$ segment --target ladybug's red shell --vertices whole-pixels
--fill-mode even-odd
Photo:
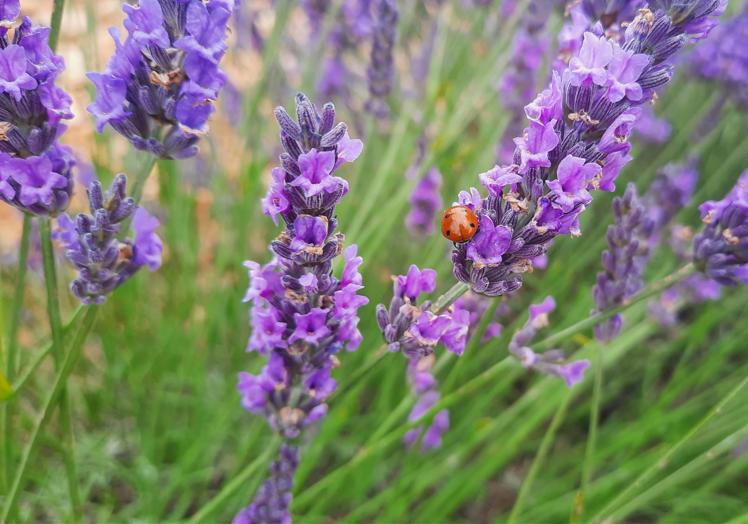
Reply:
[[[474,236],[478,229],[478,218],[474,211],[468,207],[463,205],[457,205],[447,209],[443,215],[441,226],[441,231],[444,237],[453,242],[460,243],[467,242]]]

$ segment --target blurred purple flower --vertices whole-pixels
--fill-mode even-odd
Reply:
[[[441,173],[435,168],[430,168],[425,174],[421,180],[416,184],[410,197],[410,209],[406,219],[406,224],[408,231],[419,237],[423,237],[430,236],[434,231],[434,225],[437,213],[442,209],[443,203],[440,191],[442,180]]]
[[[748,171],[745,171],[732,189],[722,200],[705,202],[699,207],[704,227],[694,239],[694,262],[697,268],[709,277],[722,285],[733,285],[748,284]]]

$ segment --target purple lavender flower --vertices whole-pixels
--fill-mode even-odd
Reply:
[[[374,32],[373,30],[374,39],[371,50],[371,58],[367,73],[370,98],[367,102],[367,110],[376,116],[382,118],[389,115],[389,107],[386,100],[392,89],[394,78],[394,63],[393,52],[397,32],[398,10],[395,0],[377,0],[374,7],[376,14]]]
[[[692,53],[689,58],[692,73],[696,76],[711,82],[722,91],[724,98],[735,100],[743,109],[748,108],[748,53],[748,36],[744,30],[748,21],[748,6],[744,4],[740,12],[733,18],[725,22],[715,29],[707,40]]]
[[[613,200],[615,223],[609,227],[607,236],[609,247],[602,255],[603,271],[598,273],[593,292],[597,313],[622,304],[643,287],[643,274],[649,255],[649,244],[646,240],[652,235],[655,225],[647,215],[645,206],[639,199],[634,184],[629,184],[624,195]],[[621,314],[617,314],[594,327],[596,336],[600,340],[607,341],[615,337],[622,328],[623,320]]]
[[[122,44],[117,29],[109,30],[116,43],[116,50],[104,73],[89,73],[89,77],[96,87],[97,97],[87,109],[96,117],[98,133],[108,124],[132,142],[135,147],[163,158],[184,158],[196,154],[199,137],[207,131],[207,121],[213,111],[213,104],[226,80],[224,73],[219,68],[219,63],[226,50],[226,28],[234,6],[233,0],[211,0],[205,3],[200,0],[140,0],[138,6],[123,5],[123,10],[127,16],[124,24],[129,34]]]
[[[572,57],[578,54],[582,46],[585,32],[590,31],[598,35],[604,35],[612,40],[620,42],[624,32],[624,27],[622,23],[631,20],[639,9],[645,7],[645,2],[641,0],[585,0],[567,4],[566,11],[567,19],[559,33],[559,54],[554,66],[554,71],[562,72]]]
[[[418,305],[420,295],[434,292],[436,285],[436,271],[427,268],[422,270],[411,264],[408,274],[395,277],[394,282],[393,297],[388,308],[383,304],[377,305],[377,321],[390,351],[401,352],[410,359],[418,359],[433,354],[436,346],[441,343],[450,351],[459,355],[464,351],[471,316],[465,312],[453,309],[444,314],[437,314],[430,310],[431,302],[426,301]]]
[[[568,361],[563,352],[559,350],[550,350],[540,354],[535,353],[530,346],[539,331],[549,325],[548,315],[555,310],[556,304],[552,296],[548,296],[541,304],[530,305],[528,321],[512,338],[509,345],[509,351],[526,368],[535,370],[545,374],[562,378],[568,387],[572,387],[583,380],[584,372],[589,366],[590,362],[586,359],[575,361]]]
[[[671,125],[666,119],[656,116],[651,106],[645,106],[639,118],[637,126],[638,136],[646,142],[657,144],[663,143],[667,141],[671,134]]]
[[[512,58],[500,82],[499,89],[501,96],[501,105],[513,116],[509,121],[497,148],[497,158],[499,162],[511,162],[515,146],[512,138],[522,133],[522,124],[521,115],[527,100],[532,97],[535,92],[538,72],[543,63],[549,44],[547,36],[543,32],[547,18],[546,16],[540,16],[539,12],[551,9],[550,2],[543,0],[535,0],[529,5],[527,14],[521,18],[520,26],[515,36],[511,53]],[[502,9],[510,7],[512,11],[515,7],[502,5]]]
[[[335,124],[335,110],[333,104],[326,104],[320,113],[305,95],[299,93],[296,98],[297,122],[282,108],[277,108],[275,114],[281,129],[280,138],[284,151],[280,156],[281,168],[273,169],[273,182],[263,203],[266,214],[283,220],[285,228],[269,246],[275,257],[264,266],[252,261],[245,262],[251,281],[244,301],[252,301],[251,317],[252,332],[247,349],[268,356],[267,364],[258,375],[240,373],[238,388],[244,408],[253,413],[264,416],[270,425],[287,443],[300,436],[304,428],[323,418],[327,411],[326,399],[335,391],[337,385],[331,371],[340,364],[337,355],[342,350],[355,351],[363,339],[358,329],[358,309],[369,301],[358,293],[363,286],[358,268],[362,262],[355,245],[343,249],[343,235],[337,231],[335,208],[347,191],[347,182],[335,175],[340,165],[356,160],[363,147],[361,141],[349,139],[345,124]],[[295,450],[293,461],[283,455],[288,448],[284,447],[270,477],[252,504],[237,516],[236,522],[290,522],[289,508],[293,471],[298,460]],[[340,279],[332,275],[333,260],[343,252],[344,264]]]
[[[91,214],[79,214],[74,221],[68,214],[59,215],[54,236],[66,249],[66,257],[78,270],[78,278],[71,283],[71,292],[85,304],[102,304],[109,293],[129,279],[143,266],[154,272],[160,266],[163,248],[162,241],[154,232],[160,223],[144,209],[136,205],[133,199],[126,196],[126,176],[121,174],[116,177],[108,191],[104,193],[101,185],[96,179],[87,190]],[[120,240],[120,225],[129,221],[132,217],[133,239]]]
[[[299,463],[299,453],[298,448],[286,444],[282,444],[278,457],[270,466],[270,476],[260,488],[253,503],[238,513],[232,522],[236,524],[255,524],[260,523],[291,524],[289,509],[292,498],[293,478]]]
[[[436,359],[433,354],[417,359],[410,359],[407,368],[407,375],[409,384],[417,400],[409,415],[408,420],[412,422],[420,419],[440,398],[437,388],[438,384],[431,371]],[[421,448],[424,452],[441,446],[442,436],[449,428],[449,415],[448,410],[442,409],[435,415],[430,427],[423,433],[423,428],[419,427],[413,428],[404,435],[403,442],[406,446],[412,447],[422,435]]]
[[[442,209],[443,203],[440,191],[442,180],[441,173],[435,168],[430,168],[418,182],[414,188],[410,198],[410,210],[406,218],[406,224],[408,231],[412,232],[419,238],[430,236],[434,231],[435,218],[438,212]]]
[[[748,284],[748,171],[744,171],[733,188],[722,200],[705,202],[699,207],[704,225],[700,233],[694,239],[694,262],[697,268],[710,278],[722,285]]]
[[[646,195],[646,201],[647,213],[653,222],[655,233],[661,231],[675,216],[678,212],[689,204],[692,198],[699,176],[696,157],[692,157],[684,164],[669,164],[659,170]],[[659,237],[653,237],[654,242],[659,242]]]
[[[703,37],[711,24],[711,19],[720,14],[723,7],[714,1],[690,0],[685,2],[659,1],[656,12],[643,9],[626,28],[621,44],[591,32],[585,32],[580,50],[560,74],[554,74],[550,86],[525,108],[529,124],[522,137],[517,138],[513,164],[499,168],[503,172],[520,174],[522,181],[509,183],[499,189],[491,182],[489,194],[476,209],[481,224],[510,229],[508,246],[505,239],[488,264],[485,255],[478,260],[474,255],[483,248],[484,237],[480,231],[468,242],[455,244],[452,256],[455,277],[477,293],[494,296],[510,293],[522,285],[522,274],[531,269],[533,259],[545,253],[554,237],[564,234],[579,235],[579,217],[589,202],[588,192],[595,189],[612,190],[617,176],[630,157],[628,140],[640,113],[640,106],[652,99],[657,89],[669,82],[672,72],[671,57],[689,41]]]
[[[602,254],[603,271],[599,273],[593,292],[598,312],[623,304],[643,287],[643,276],[651,252],[661,241],[661,234],[677,213],[690,202],[697,180],[696,159],[692,158],[684,166],[669,164],[658,173],[644,198],[638,198],[634,185],[630,184],[622,198],[616,198],[613,203],[615,222],[608,230],[609,248]],[[610,340],[621,331],[623,320],[621,315],[616,315],[594,327],[596,335],[602,341]]]
[[[52,53],[48,43],[49,27],[34,26],[27,16],[17,22],[20,10],[18,1],[9,1],[0,5],[0,199],[25,212],[37,215],[56,215],[67,208],[73,188],[72,170],[75,164],[71,150],[56,141],[66,129],[62,121],[73,117],[70,111],[71,97],[55,84],[57,77],[64,68],[63,58]]]

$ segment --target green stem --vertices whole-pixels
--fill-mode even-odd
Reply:
[[[144,187],[147,180],[157,161],[157,157],[153,155],[149,154],[143,166],[136,176],[134,181],[131,185],[130,190],[130,195],[134,200],[136,204],[139,204],[142,198]],[[129,220],[122,226],[121,231],[126,232],[129,228]]]
[[[96,316],[97,308],[92,307],[87,309],[81,325],[72,343],[69,351],[61,363],[51,387],[48,392],[21,457],[21,461],[13,479],[10,489],[7,494],[0,518],[0,522],[8,522],[8,518],[14,509],[19,494],[26,475],[30,457],[33,453],[38,442],[42,430],[48,421],[55,405],[64,389],[66,381],[77,360],[84,342],[93,325]]]
[[[349,461],[304,490],[297,499],[297,504],[307,503],[329,483],[340,476],[348,469],[376,451],[385,447],[390,443],[395,441],[416,425],[429,426],[432,422],[434,417],[439,411],[452,405],[459,399],[489,383],[504,372],[507,365],[514,357],[507,357],[489,367],[454,391],[445,395],[422,415],[418,420],[409,422],[398,428],[384,435],[371,446],[362,446]],[[541,350],[547,350],[576,333],[587,329],[604,320],[660,293],[689,275],[694,269],[692,264],[688,264],[673,273],[654,283],[638,294],[625,304],[607,311],[594,314],[541,341],[534,345],[534,349]]]
[[[534,349],[540,351],[550,349],[561,341],[578,332],[588,329],[605,320],[615,315],[624,311],[635,304],[639,303],[659,294],[691,274],[694,270],[693,264],[689,263],[678,270],[652,284],[633,297],[626,303],[611,309],[596,313],[562,330],[557,332],[534,345]]]
[[[52,352],[56,370],[60,370],[64,356],[64,332],[60,312],[57,279],[51,233],[51,219],[43,216],[40,220],[40,232],[47,303],[47,309],[52,339]],[[78,489],[76,468],[74,454],[74,441],[69,397],[67,396],[64,384],[60,393],[60,420],[63,442],[63,451],[65,467],[68,483],[68,489],[75,522],[82,521],[81,504]]]
[[[21,239],[20,243],[18,265],[16,275],[16,283],[11,311],[11,318],[8,337],[8,356],[6,364],[6,373],[8,380],[12,382],[15,375],[18,343],[17,336],[18,330],[20,323],[24,293],[29,247],[29,241],[32,217],[28,214],[24,214]]]
[[[17,334],[21,319],[21,314],[23,303],[26,275],[28,262],[29,242],[32,218],[30,214],[24,214],[19,250],[19,254],[15,287],[11,309],[11,317],[8,335],[8,345],[6,361],[6,378],[12,385],[15,375],[17,362],[17,351],[18,345]],[[12,409],[10,405],[6,404],[3,410],[3,433],[4,437],[3,448],[3,465],[2,470],[4,487],[11,474],[11,465],[13,452],[11,427]]]
[[[590,520],[590,522],[612,521],[618,521],[617,517],[623,503],[632,495],[647,481],[664,467],[678,450],[694,436],[732,400],[748,382],[747,376],[731,390],[694,426],[677,442],[655,460],[650,467],[641,474]],[[610,518],[604,520],[606,515]]]
[[[58,42],[65,2],[65,0],[54,0],[53,5],[54,3],[50,24],[50,31],[48,40],[50,48],[54,52],[56,51]]]
[[[557,409],[549,427],[545,434],[537,453],[527,474],[521,486],[516,500],[511,511],[507,524],[514,524],[519,516],[524,503],[540,468],[548,452],[555,437],[557,431],[565,417],[569,403],[572,398],[572,393],[567,391],[564,399]]]
[[[52,344],[51,342],[39,351],[36,355],[31,358],[31,361],[26,370],[22,372],[12,385],[13,390],[10,398],[12,398],[18,394],[30,378],[38,368],[43,360],[52,352]],[[63,327],[64,334],[67,335],[71,328],[78,320],[84,310],[84,306],[79,306],[74,313],[72,317]]]
[[[457,300],[470,289],[467,283],[458,282],[452,286],[449,290],[439,297],[432,307],[432,311],[436,313],[442,312]]]
[[[594,374],[593,393],[590,411],[589,433],[585,453],[582,472],[581,488],[578,496],[579,506],[575,508],[580,519],[584,508],[583,504],[586,496],[594,467],[594,459],[597,440],[597,433],[598,429],[603,377],[603,352],[601,351],[600,344],[596,343],[594,346],[594,354],[593,358],[594,366]]]

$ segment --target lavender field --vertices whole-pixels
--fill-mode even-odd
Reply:
[[[748,17],[748,4],[735,0],[131,0],[0,0],[0,523],[509,523],[748,524]]]

